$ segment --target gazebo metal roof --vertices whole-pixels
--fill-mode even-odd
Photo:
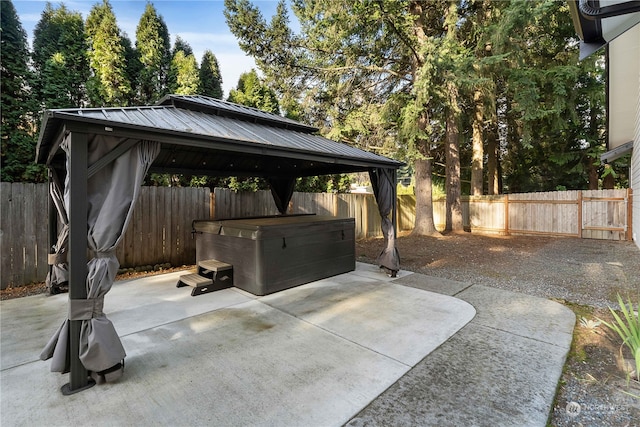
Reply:
[[[217,176],[253,176],[274,177],[307,176],[362,171],[377,167],[397,169],[402,163],[349,145],[330,140],[316,134],[317,129],[289,119],[252,108],[202,96],[167,95],[155,106],[47,110],[37,148],[37,163],[54,163],[56,156],[61,156],[57,147],[63,127],[85,128],[87,133],[108,134],[122,139],[126,148],[126,140],[154,140],[162,143],[161,151],[150,170],[156,172]]]

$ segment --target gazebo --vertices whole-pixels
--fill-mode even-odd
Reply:
[[[114,281],[119,265],[114,250],[123,237],[146,172],[216,176],[258,176],[268,181],[277,209],[284,214],[292,195],[297,177],[354,172],[369,172],[380,212],[385,243],[377,262],[393,274],[399,270],[399,256],[395,245],[396,195],[396,171],[403,163],[318,136],[316,128],[282,117],[255,109],[202,96],[168,95],[154,106],[46,110],[37,147],[36,162],[47,165],[50,173],[51,199],[56,208],[50,212],[50,224],[62,223],[49,262],[53,267],[48,281],[66,280],[69,284],[69,315],[40,354],[43,361],[52,358],[51,371],[70,374],[70,381],[61,389],[64,394],[76,393],[98,382],[115,380],[123,373],[125,352],[113,326],[103,312],[103,302]]]

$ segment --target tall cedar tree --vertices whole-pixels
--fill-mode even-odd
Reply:
[[[90,103],[93,107],[108,106],[126,106],[131,98],[131,84],[127,74],[126,54],[120,31],[117,25],[115,16],[108,0],[104,0],[102,4],[95,4],[90,12],[85,25],[85,29],[90,47],[88,54],[92,74],[87,84]]]
[[[604,106],[604,79],[602,61],[597,55],[586,61],[579,62],[575,32],[565,3],[547,0],[539,2],[513,1],[505,4],[499,24],[495,26],[492,40],[494,53],[509,53],[501,65],[494,70],[500,91],[495,94],[497,115],[500,123],[503,154],[502,164],[505,191],[513,192],[545,191],[587,188],[589,184],[589,170],[594,167],[593,159],[603,146]]]
[[[173,49],[171,55],[173,58],[178,51],[183,51],[185,55],[186,56],[193,55],[193,50],[187,41],[184,40],[178,35],[175,40]]]
[[[2,181],[32,181],[39,182],[47,178],[42,169],[34,164],[35,152],[35,137],[33,133],[33,109],[29,84],[29,70],[27,66],[29,55],[27,47],[27,35],[23,29],[15,9],[11,1],[3,1],[0,26],[2,33],[0,40],[0,71],[2,75],[0,82],[0,107],[2,111],[2,125],[0,132],[2,167],[0,174]]]
[[[222,99],[223,95],[222,84],[222,80],[217,59],[213,53],[209,50],[206,50],[203,55],[199,73],[200,86],[199,91],[200,94],[218,99]]]
[[[369,148],[375,147],[383,154],[396,155],[414,164],[417,181],[416,233],[425,234],[433,231],[431,209],[432,158],[442,164],[449,153],[449,168],[435,171],[438,176],[446,174],[450,189],[459,194],[463,177],[475,183],[464,192],[483,193],[483,160],[486,147],[488,192],[515,191],[553,190],[557,188],[585,188],[596,165],[593,160],[602,146],[603,92],[602,67],[577,60],[577,44],[566,4],[552,0],[495,2],[484,0],[460,1],[443,0],[398,2],[392,1],[353,2],[330,0],[295,0],[291,6],[301,26],[298,35],[290,31],[285,4],[281,4],[269,23],[248,0],[226,0],[226,17],[232,31],[239,39],[242,48],[253,56],[272,87],[282,96],[281,104],[286,111],[288,98],[299,101],[309,120],[322,128],[324,134]],[[458,196],[449,192],[454,203]]]
[[[89,65],[87,55],[88,44],[85,32],[83,19],[80,13],[69,11],[64,5],[54,8],[48,2],[34,31],[32,62],[34,73],[34,96],[40,103],[40,108],[58,108],[81,107],[87,103],[86,84],[89,75]]]
[[[274,91],[264,84],[259,77],[253,68],[250,72],[241,74],[236,89],[232,89],[229,94],[228,101],[252,107],[275,114],[279,114],[279,105],[277,97]]]
[[[197,94],[200,85],[199,78],[199,72],[196,60],[194,56],[191,46],[179,36],[177,36],[172,53],[172,59],[167,81],[168,91],[175,94],[190,95]]]
[[[245,0],[225,0],[225,14],[231,30],[239,40],[241,48],[254,57],[257,64],[282,96],[286,111],[290,100],[299,102],[309,121],[319,126],[327,137],[347,140],[353,144],[368,148],[377,148],[382,154],[397,155],[399,145],[409,160],[416,163],[417,188],[428,190],[417,192],[416,233],[425,234],[435,233],[431,201],[431,148],[434,137],[429,117],[430,99],[425,96],[419,104],[413,89],[424,61],[423,46],[429,39],[443,36],[442,19],[448,2],[442,0],[430,2],[415,1],[403,2],[388,0],[357,2],[345,0],[293,1],[293,9],[301,27],[300,35],[290,31],[285,4],[280,2],[270,24],[265,20],[258,9]]]
[[[165,23],[152,4],[148,3],[136,29],[136,47],[142,67],[139,77],[138,86],[138,96],[140,104],[152,104],[168,93],[168,77],[171,60],[171,53],[169,33]]]
[[[172,93],[184,95],[194,95],[198,93],[199,83],[199,74],[196,60],[193,54],[185,55],[184,51],[181,50],[177,51],[172,60],[170,74],[175,76],[175,85],[169,89]]]
[[[46,178],[43,168],[34,164],[35,152],[35,138],[33,124],[33,115],[34,107],[31,102],[28,62],[29,58],[26,34],[20,22],[15,9],[11,1],[3,1],[0,11],[0,26],[2,33],[0,40],[0,88],[1,128],[0,132],[1,148],[1,169],[0,174],[2,181],[16,182],[20,181],[43,182]]]
[[[126,66],[125,67],[125,71],[126,79],[130,82],[131,88],[128,98],[127,105],[140,105],[137,95],[138,93],[137,86],[142,68],[137,50],[127,35],[121,32],[120,34],[122,47],[123,45]]]

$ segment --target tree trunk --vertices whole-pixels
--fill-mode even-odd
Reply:
[[[458,96],[458,88],[450,81],[448,88],[449,105],[446,118],[446,207],[446,220],[445,231],[460,232],[464,231],[461,203],[461,194],[459,141],[457,100]]]
[[[612,172],[614,171],[607,170],[611,168],[611,165],[607,164],[605,166],[605,172],[609,172],[602,180],[602,189],[614,189],[615,185],[615,178],[613,173]]]
[[[415,193],[416,197],[415,220],[415,224],[411,235],[435,235],[439,233],[435,227],[433,213],[432,180],[432,159],[428,158],[416,160],[414,165],[415,169]]]
[[[595,159],[591,157],[587,157],[587,162],[588,162],[587,166],[589,183],[588,184],[588,190],[598,190],[599,184],[599,178],[597,168],[595,164]]]
[[[483,130],[482,132],[484,117],[481,91],[477,90],[474,94],[474,103],[475,113],[472,125],[472,158],[471,181],[471,195],[483,195],[483,160],[484,156],[483,147]]]
[[[599,141],[600,132],[599,121],[599,110],[593,106],[590,110],[589,133],[589,138],[593,140],[591,143],[592,146],[597,145]],[[599,177],[595,158],[591,156],[586,156],[587,169],[589,182],[588,185],[589,190],[598,190],[599,186]]]
[[[417,140],[416,145],[423,158],[415,161],[415,193],[416,197],[415,222],[412,235],[437,235],[439,233],[435,227],[433,213],[432,176],[432,162],[429,141],[425,140]],[[424,111],[420,116],[417,122],[417,126],[424,132],[428,123],[428,115]]]
[[[499,194],[499,190],[498,159],[497,129],[495,124],[491,124],[491,131],[488,138],[487,145],[487,159],[488,193],[490,195],[495,195]]]

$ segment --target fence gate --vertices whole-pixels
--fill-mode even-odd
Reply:
[[[631,218],[631,189],[622,189],[620,190],[610,190],[606,196],[603,196],[601,191],[583,191],[580,193],[579,208],[579,222],[581,225],[581,237],[585,238],[619,240],[631,240],[632,227]]]

